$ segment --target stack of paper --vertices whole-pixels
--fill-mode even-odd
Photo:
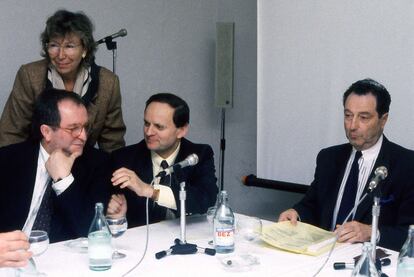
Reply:
[[[292,252],[310,255],[314,256],[319,255],[328,251],[336,241],[336,237],[334,233],[305,223],[299,222],[295,225],[291,224],[289,221],[285,221],[269,225],[263,227],[262,238],[265,242],[275,247]]]

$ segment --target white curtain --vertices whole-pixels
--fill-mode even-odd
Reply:
[[[339,0],[334,1],[318,0],[274,0],[258,0],[258,78],[257,167],[258,177],[277,180],[308,184],[312,181],[316,156],[320,149],[347,141],[343,129],[343,117],[342,94],[354,81],[368,77],[377,80],[389,90],[392,99],[389,120],[385,128],[385,135],[391,140],[409,148],[414,148],[414,116],[413,112],[414,94],[414,1],[406,0],[383,1]]]

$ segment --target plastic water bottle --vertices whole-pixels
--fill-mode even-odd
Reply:
[[[408,236],[399,254],[398,260],[397,271],[397,277],[399,277],[414,276],[414,225],[410,225],[408,232]]]
[[[362,277],[362,276],[371,277],[378,277],[380,276],[376,267],[375,261],[374,263],[371,253],[372,253],[372,246],[370,242],[364,242],[362,249],[362,254],[353,271],[351,276]]]
[[[215,248],[217,253],[228,253],[233,252],[235,247],[234,242],[235,219],[232,211],[228,204],[228,195],[226,191],[221,191],[219,195],[219,205],[216,211],[213,222],[214,226],[214,242]]]
[[[103,214],[103,203],[96,203],[95,208],[95,215],[93,220],[89,229],[88,238],[88,245],[89,267],[92,270],[97,271],[101,271],[110,269],[112,265],[112,258],[113,250],[111,244],[111,238],[112,236],[108,225]]]

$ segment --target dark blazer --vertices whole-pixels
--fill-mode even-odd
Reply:
[[[76,159],[72,169],[74,181],[69,187],[54,200],[54,207],[49,237],[51,242],[71,239],[87,235],[94,213],[94,206],[96,202],[103,202],[106,207],[110,198],[111,185],[109,181],[110,176],[109,163],[109,154],[91,147],[86,146],[82,155]],[[22,229],[28,216],[35,182],[39,149],[39,142],[28,141],[21,143],[15,144],[0,148],[0,219],[0,232]]]
[[[408,226],[414,223],[414,152],[404,148],[389,141],[384,137],[382,145],[374,167],[373,171],[379,166],[385,166],[388,170],[388,176],[380,185],[382,195],[381,200],[381,207],[379,223],[380,237],[379,245],[385,247],[399,251],[402,245],[407,236]],[[336,204],[338,192],[340,187],[346,166],[353,147],[349,144],[344,144],[321,150],[317,158],[317,163],[313,182],[304,198],[293,207],[299,213],[301,220],[328,230],[331,228],[333,213]],[[359,206],[353,220],[370,225],[372,221],[372,213],[373,196],[371,193]],[[368,183],[375,173],[371,172]],[[368,186],[366,186],[364,192],[366,192]]]
[[[182,169],[183,177],[186,183],[186,190],[187,194],[186,201],[186,213],[205,213],[209,206],[214,206],[218,190],[216,185],[216,181],[213,152],[210,146],[203,144],[195,144],[185,139],[181,139],[181,146],[175,162],[183,161],[189,155],[193,153],[198,154],[199,160],[198,165],[186,167]],[[144,183],[151,183],[153,176],[151,153],[143,139],[142,141],[136,144],[117,150],[112,153],[113,166],[115,170],[119,168],[124,167],[134,171]],[[136,194],[128,189],[124,189],[128,207],[127,216],[129,227],[137,226],[145,224],[145,208],[146,198],[137,196]],[[172,181],[171,187],[177,204],[177,211],[174,213],[179,216],[180,205],[179,196],[179,183]],[[149,201],[150,222],[156,222],[164,219],[157,214],[152,208],[154,204],[152,200]]]

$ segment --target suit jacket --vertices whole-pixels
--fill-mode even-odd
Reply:
[[[176,162],[184,160],[189,155],[193,153],[198,154],[199,160],[198,165],[186,167],[182,169],[183,177],[186,185],[185,187],[187,195],[186,200],[186,213],[205,213],[209,207],[215,204],[218,189],[216,185],[217,180],[215,174],[213,152],[210,146],[202,144],[195,144],[183,138],[181,141],[180,149],[176,158]],[[114,169],[125,167],[135,172],[143,182],[150,183],[153,179],[153,170],[150,150],[148,149],[143,139],[140,143],[123,148],[113,152],[112,157]],[[138,196],[127,188],[124,191],[127,201],[128,208],[127,215],[128,223],[131,227],[145,224],[145,208],[146,198]],[[171,186],[177,205],[177,211],[174,212],[178,217],[180,208],[179,193],[179,184],[175,182],[173,176]],[[155,222],[165,219],[159,213],[155,212],[153,208],[154,204],[152,200],[149,200],[150,222]]]
[[[91,72],[92,80],[89,86],[88,91],[82,98],[85,100],[88,112],[88,117],[92,128],[88,136],[88,143],[93,146],[98,142],[99,148],[109,152],[119,148],[125,146],[124,136],[126,129],[122,116],[121,103],[121,98],[118,77],[105,68],[94,65],[91,66]],[[0,146],[3,146],[27,140],[30,134],[31,120],[35,101],[37,97],[46,87],[52,85],[47,80],[47,70],[48,64],[46,60],[41,60],[27,64],[21,66],[17,73],[13,88],[5,105],[0,121]]]
[[[388,176],[380,185],[382,195],[381,200],[381,208],[379,222],[380,238],[379,245],[398,251],[402,245],[407,236],[408,226],[414,223],[414,152],[404,148],[389,141],[384,137],[380,152],[374,165],[374,169],[380,166],[385,166],[388,170]],[[328,230],[331,228],[333,213],[336,204],[338,192],[343,178],[346,165],[353,147],[349,144],[344,144],[321,150],[317,158],[317,162],[314,179],[306,195],[299,203],[294,206],[294,209],[298,211],[302,221],[316,225]],[[372,215],[373,195],[369,194],[367,198],[359,205],[354,218],[356,221],[370,225],[372,221]],[[374,175],[372,171],[368,183]],[[365,186],[364,194],[367,190],[368,186]]]
[[[111,183],[110,185],[109,155],[102,151],[86,146],[82,155],[76,159],[71,171],[75,181],[53,201],[53,213],[49,237],[51,242],[76,238],[87,235],[91,223],[94,215],[94,207],[96,202],[103,202],[106,207],[110,197]],[[39,142],[28,141],[21,143],[0,148],[0,219],[0,232],[22,229],[28,216],[33,193],[37,169],[37,164],[39,152]]]

